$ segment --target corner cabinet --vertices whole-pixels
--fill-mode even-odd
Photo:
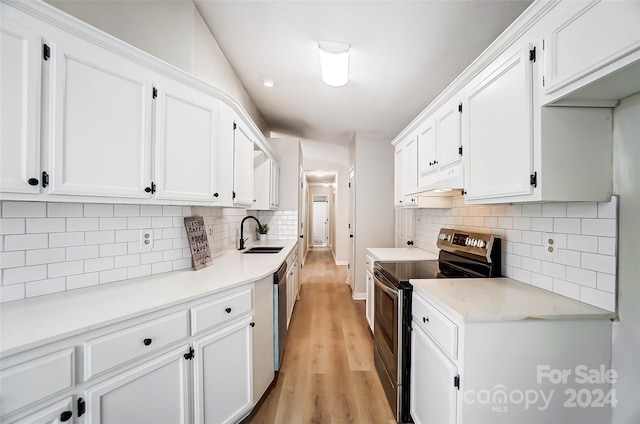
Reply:
[[[532,113],[533,103],[532,61],[529,57],[532,47],[528,45],[513,54],[496,62],[488,71],[489,75],[471,88],[466,102],[465,129],[466,148],[469,153],[466,163],[465,178],[466,200],[478,200],[490,198],[526,195],[531,194],[533,189],[529,179],[532,173],[533,135]]]
[[[55,35],[51,40],[45,40],[45,50],[49,49],[49,58],[45,55],[43,71],[49,87],[45,119],[51,152],[48,170],[51,180],[50,193],[95,196],[149,198],[152,194],[144,189],[151,186],[152,103],[154,94],[151,75],[148,70],[108,50],[92,44],[78,37],[52,30]]]
[[[156,89],[157,96],[156,103],[157,114],[156,125],[156,161],[154,181],[157,185],[156,199],[207,201],[215,205],[219,199],[217,175],[220,100],[180,83],[166,79],[160,81]]]
[[[2,20],[0,27],[0,97],[0,119],[2,126],[0,133],[0,191],[18,193],[39,193],[41,184],[40,159],[40,102],[42,41],[39,33],[36,29],[39,22],[27,16],[21,16],[19,23],[12,19],[18,13],[8,8],[2,3],[0,9]]]

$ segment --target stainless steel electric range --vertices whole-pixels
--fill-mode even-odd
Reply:
[[[409,280],[414,279],[458,278],[478,278],[499,277],[501,272],[501,238],[496,235],[475,233],[442,228],[439,233],[437,243],[440,252],[438,260],[406,262],[376,262],[374,269],[375,288],[374,299],[375,304],[374,323],[374,356],[376,368],[386,394],[398,423],[413,423],[409,412],[410,366],[410,332],[412,287]]]

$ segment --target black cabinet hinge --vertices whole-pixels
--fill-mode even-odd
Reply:
[[[534,173],[530,175],[530,185],[531,185],[535,188],[537,188],[537,172],[534,172]]]
[[[461,157],[463,154],[463,147],[461,146],[459,146],[458,152]]]
[[[43,171],[42,174],[42,187],[45,188],[49,185],[49,174],[45,171]]]
[[[152,98],[155,99],[156,99],[158,95],[158,91],[156,87],[153,87],[152,92]]]
[[[534,62],[535,64],[536,60],[536,47],[533,47],[533,49],[529,50],[529,60]]]
[[[462,113],[462,103],[459,103],[458,108],[459,113]]]
[[[235,199],[236,198],[236,194],[234,190],[232,193],[232,198]]]
[[[350,264],[348,264],[348,269],[350,269]]]
[[[189,360],[193,359],[195,355],[193,347],[189,347],[189,352],[184,354],[183,356],[185,360]]]
[[[43,57],[44,61],[48,61],[50,58],[50,47],[46,44],[44,44],[43,47]]]
[[[348,188],[351,188],[351,184],[349,181],[348,186]]]
[[[237,129],[237,125],[235,121],[233,123],[233,130],[236,130]]]
[[[156,186],[154,182],[151,182],[151,186],[150,187],[146,187],[144,191],[147,193],[151,193],[152,194],[156,192]]]
[[[460,376],[458,375],[457,374],[454,378],[454,387],[456,387],[459,391],[460,387]]]
[[[86,411],[86,403],[84,399],[80,397],[77,402],[77,409],[78,417],[82,417]]]
[[[249,325],[251,326],[249,327],[253,327],[251,328],[255,327],[255,322],[251,322]]]

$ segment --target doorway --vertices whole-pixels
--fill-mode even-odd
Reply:
[[[324,247],[328,246],[329,234],[329,197],[326,195],[312,195],[312,244],[315,247]]]

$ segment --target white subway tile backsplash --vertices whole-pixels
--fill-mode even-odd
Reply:
[[[26,221],[26,233],[42,233],[65,232],[66,228],[65,218],[27,218]]]
[[[127,268],[121,268],[112,270],[104,271],[99,272],[99,283],[102,284],[118,281],[125,280],[128,278],[128,273]]]
[[[522,265],[521,267],[526,270],[537,273],[540,273],[542,268],[542,261],[528,257],[522,257]]]
[[[67,218],[67,231],[71,232],[80,231],[95,231],[99,230],[99,218]]]
[[[128,220],[127,228],[130,229],[147,229],[152,227],[151,222],[151,217],[129,217]]]
[[[176,260],[172,261],[174,271],[190,268],[191,268],[191,259],[187,258]]]
[[[64,277],[56,278],[30,282],[25,284],[26,292],[26,297],[32,297],[55,293],[62,292],[66,290],[66,281]]]
[[[11,285],[0,286],[0,303],[8,302],[18,300],[25,299],[25,286],[24,282],[19,284],[15,284]]]
[[[117,230],[115,233],[115,243],[130,242],[139,242],[140,238],[140,230]]]
[[[29,266],[5,269],[2,271],[3,275],[3,284],[13,284],[46,279],[47,277],[47,265],[38,265],[36,266]]]
[[[123,268],[140,265],[140,254],[130,254],[122,256],[115,257],[115,268]]]
[[[615,256],[616,254],[616,239],[608,237],[598,237],[598,252],[599,254]]]
[[[45,204],[47,209],[47,217],[61,217],[65,218],[76,217],[83,217],[83,204],[65,203],[49,203]]]
[[[562,279],[566,279],[566,269],[564,265],[548,262],[543,261],[542,264],[541,273],[548,276],[555,278]]]
[[[567,203],[567,210],[566,208],[567,217],[572,218],[597,218],[598,214],[598,207],[596,202],[574,202],[570,203]]]
[[[158,263],[153,263],[152,266],[152,274],[155,274],[169,272],[173,270],[173,267],[172,262],[160,262]]]
[[[582,234],[587,235],[601,236],[610,237],[616,237],[616,219],[582,219]]]
[[[531,257],[531,245],[521,243],[513,242],[512,246],[513,252],[514,254],[526,257]]]
[[[580,291],[581,285],[558,279],[553,279],[553,292],[557,293],[564,296],[577,300],[580,300]]]
[[[34,265],[47,264],[59,262],[64,262],[66,258],[66,253],[64,248],[47,248],[49,249],[44,249],[26,250],[26,266]]]
[[[67,233],[53,233],[49,234],[49,247],[62,247],[79,246],[84,245],[84,232],[69,232]]]
[[[597,275],[597,287],[598,289],[612,293],[616,293],[616,278],[614,275],[598,272]]]
[[[141,265],[128,268],[128,279],[138,278],[141,277],[151,275],[151,264],[143,264],[145,265]]]
[[[24,202],[2,201],[2,218],[14,218],[37,217],[46,217],[46,204],[39,202]]]
[[[551,218],[532,218],[532,223],[531,228],[533,231],[552,232],[553,230],[553,219]]]
[[[522,243],[524,243],[534,245],[542,245],[542,232],[534,231],[522,231]]]
[[[543,275],[536,273],[531,273],[531,285],[550,291],[553,291],[553,278],[549,277],[550,276]]]
[[[84,271],[84,261],[81,260],[77,261],[72,261],[48,264],[48,278],[62,277],[72,275],[82,274]]]
[[[25,219],[23,218],[2,218],[0,221],[0,234],[4,235],[19,234],[23,234],[26,232]]]
[[[512,278],[525,283],[530,284],[531,284],[531,272],[520,268],[513,268],[513,275],[510,277]]]
[[[500,228],[509,229],[513,228],[513,218],[511,217],[499,217],[498,220],[498,227]]]
[[[171,250],[166,250],[162,252],[163,261],[170,261],[178,259],[181,259],[183,256],[182,249],[173,249]]]
[[[111,204],[84,204],[84,217],[114,217],[114,206]]]
[[[541,204],[532,204],[530,205],[523,205],[522,208],[522,216],[527,217],[541,217],[542,215],[542,208]]]
[[[567,240],[567,247],[568,249],[586,252],[592,252],[594,253],[598,251],[598,238],[594,236],[568,235]]]
[[[181,206],[163,206],[162,216],[183,216],[183,210]]]
[[[558,263],[575,267],[580,267],[581,263],[581,257],[580,252],[576,251],[561,249],[557,249],[557,257],[554,261]]]
[[[89,246],[66,247],[66,259],[70,261],[75,260],[99,258],[99,245],[93,245]]]
[[[152,217],[158,217],[163,215],[163,207],[161,206],[147,205],[141,205],[140,208],[140,214],[141,216]]]
[[[587,287],[582,287],[581,290],[580,301],[611,311],[615,311],[615,294],[606,292],[600,290],[594,289]]]
[[[161,262],[163,261],[163,256],[162,252],[150,252],[146,253],[142,253],[140,256],[140,262],[141,264],[145,264]]]
[[[152,228],[169,228],[173,227],[173,217],[153,217],[152,220]]]
[[[519,230],[530,230],[531,228],[531,218],[525,217],[517,217],[513,219],[513,228]]]
[[[114,257],[104,257],[106,258],[89,259],[84,261],[85,272],[89,273],[92,272],[102,271],[112,269],[114,268]]]
[[[188,240],[185,238],[175,238],[177,239],[173,239],[173,246],[171,246],[175,249],[181,248],[185,248],[189,247]]]
[[[12,268],[21,267],[25,265],[25,251],[15,251],[13,252],[6,252],[0,253],[0,269]]]
[[[547,203],[542,205],[542,217],[567,217],[567,207],[566,203]]]
[[[114,205],[114,217],[133,217],[140,216],[140,205]]]
[[[581,220],[576,218],[554,218],[554,232],[558,233],[573,234],[580,234],[581,230]]]
[[[612,256],[601,255],[584,252],[582,252],[581,263],[581,268],[596,271],[602,272],[610,274],[616,274],[616,258]]]
[[[580,268],[568,266],[566,269],[566,280],[570,282],[576,283],[582,286],[592,287],[595,288],[596,286],[596,272]]]
[[[100,218],[99,223],[99,230],[122,230],[127,229],[127,218],[123,217],[118,217],[116,218]]]
[[[47,234],[26,234],[22,235],[4,235],[4,251],[26,250],[47,248],[49,243]]]
[[[95,272],[91,273],[69,276],[66,279],[66,290],[72,290],[87,287],[94,286],[99,284],[99,273]]]
[[[598,217],[602,218],[617,219],[617,208],[618,198],[614,196],[610,202],[598,202]]]
[[[103,244],[99,246],[99,256],[101,257],[114,256],[127,255],[127,243],[113,243],[109,244]]]

